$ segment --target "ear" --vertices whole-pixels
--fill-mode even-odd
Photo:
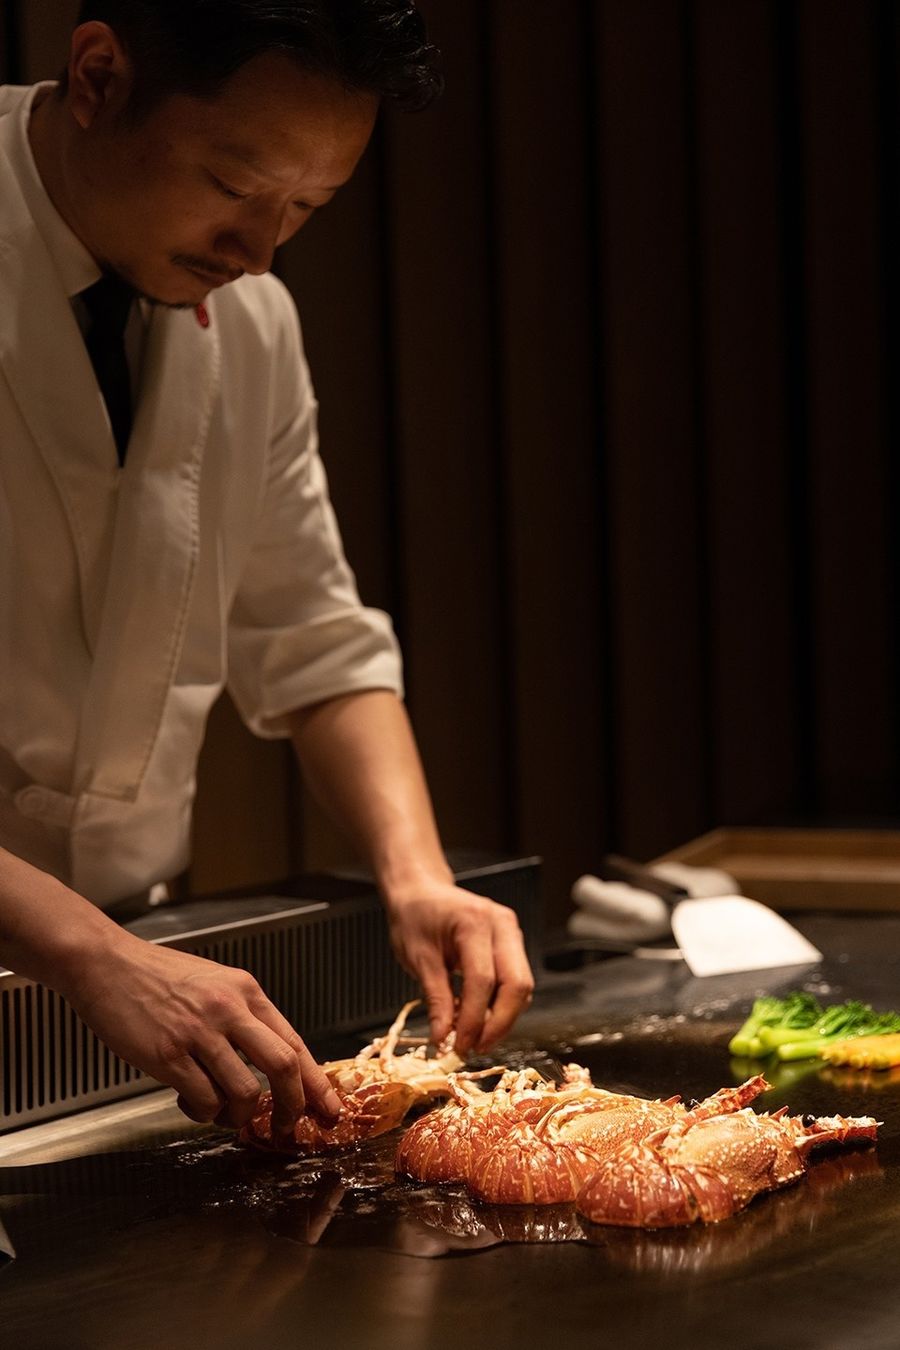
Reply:
[[[113,29],[105,23],[90,21],[77,27],[72,36],[68,69],[68,87],[66,101],[78,125],[84,130],[93,126],[97,119],[110,114],[116,115],[126,106],[133,83],[132,65],[124,47]]]

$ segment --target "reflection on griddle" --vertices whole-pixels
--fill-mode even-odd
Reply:
[[[900,1065],[883,1070],[865,1069],[856,1069],[845,1066],[827,1064],[819,1066],[819,1076],[822,1081],[842,1090],[847,1089],[864,1092],[880,1092],[886,1089],[900,1085]]]
[[[773,1090],[788,1099],[792,1090],[816,1073],[821,1067],[821,1061],[812,1059],[790,1062],[780,1062],[775,1055],[764,1059],[745,1057],[731,1057],[730,1062],[730,1070],[735,1083],[740,1083],[762,1072]]]
[[[816,1058],[790,1062],[780,1062],[774,1055],[767,1058],[731,1057],[730,1070],[735,1083],[739,1083],[758,1073],[763,1073],[774,1091],[785,1094],[801,1082],[814,1078],[818,1082],[827,1084],[840,1091],[877,1092],[900,1086],[900,1065],[885,1069],[862,1069],[833,1065]]]
[[[673,1276],[720,1273],[751,1262],[755,1256],[798,1228],[810,1233],[833,1211],[835,1193],[853,1180],[881,1175],[881,1168],[876,1154],[870,1150],[830,1157],[813,1164],[805,1179],[787,1190],[759,1197],[745,1211],[724,1223],[653,1232],[600,1227],[584,1222],[584,1237],[604,1247],[612,1264],[633,1273]]]
[[[243,1155],[243,1171],[256,1177],[256,1210],[266,1230],[278,1237],[329,1248],[372,1247],[428,1258],[494,1246],[503,1239],[482,1222],[476,1209],[462,1191],[444,1188],[423,1188],[395,1179],[393,1164],[397,1135],[377,1139],[346,1154],[330,1156],[327,1160],[299,1160],[285,1165],[283,1160]],[[259,1182],[264,1175],[273,1183],[267,1191]]]
[[[514,1243],[555,1243],[581,1240],[584,1236],[581,1221],[572,1205],[537,1206],[530,1205],[512,1206],[492,1206],[482,1205],[477,1208],[484,1224],[503,1241]]]

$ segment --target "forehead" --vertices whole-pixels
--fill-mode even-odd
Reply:
[[[242,66],[212,99],[180,94],[170,96],[152,116],[172,143],[180,143],[197,152],[230,159],[268,177],[286,176],[301,169],[306,173],[332,175],[336,186],[350,176],[371,135],[378,107],[376,95],[346,89],[334,79],[304,71],[285,54],[266,52]]]

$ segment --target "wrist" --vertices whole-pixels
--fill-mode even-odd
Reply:
[[[117,946],[139,940],[126,933],[96,906],[51,875],[33,866],[7,850],[0,848],[0,962],[19,974],[51,988],[70,1000],[86,969],[102,972]]]
[[[47,981],[74,1006],[78,1007],[87,991],[105,987],[121,948],[139,940],[130,935],[100,910],[91,905],[94,914],[81,913],[57,943],[52,954],[52,972]]]
[[[455,884],[453,873],[445,859],[441,857],[424,860],[403,860],[394,865],[376,868],[377,885],[384,904],[388,912],[400,910],[409,902],[421,899]]]
[[[55,990],[71,1003],[77,1003],[83,983],[91,980],[93,972],[107,968],[118,945],[130,937],[96,906],[59,882],[56,890],[48,895],[47,922],[41,925],[17,968],[23,973]]]

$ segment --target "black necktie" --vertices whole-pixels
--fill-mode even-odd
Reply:
[[[124,463],[131,427],[132,416],[130,378],[125,352],[124,335],[134,291],[118,277],[108,276],[101,279],[80,294],[89,313],[89,323],[85,338],[87,348],[108,412],[117,447],[119,463]]]

